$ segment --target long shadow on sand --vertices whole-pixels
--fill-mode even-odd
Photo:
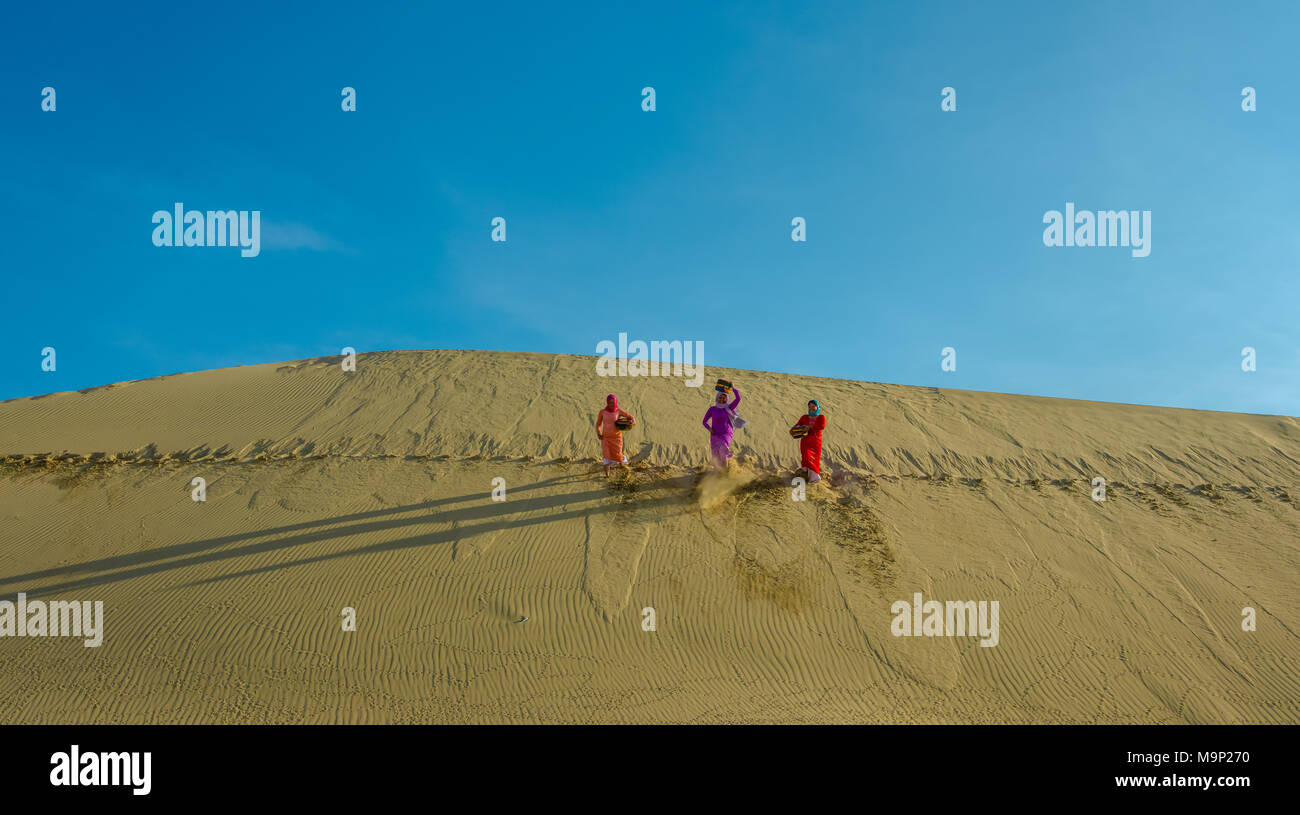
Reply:
[[[298,523],[272,528],[173,545],[127,554],[0,578],[0,585],[25,582],[63,575],[117,569],[191,554],[245,540],[413,512],[474,500],[490,500],[491,492],[480,492],[447,498]],[[566,475],[512,488],[510,495],[583,479],[582,475]]]
[[[23,590],[33,597],[115,583],[140,577],[231,559],[289,550],[313,543],[430,524],[452,524],[450,528],[377,543],[358,548],[293,560],[197,581],[194,585],[262,573],[332,559],[458,541],[486,533],[610,513],[621,513],[630,518],[650,510],[658,511],[674,505],[687,509],[693,476],[689,475],[638,484],[633,492],[618,495],[616,486],[582,492],[490,503],[433,515],[365,520],[379,513],[387,515],[475,499],[484,500],[487,494],[477,493],[449,499],[298,524],[261,531],[208,539],[0,580],[0,584],[10,584],[37,576],[92,571],[108,572]],[[327,525],[305,534],[293,534],[233,548],[217,549],[234,542]],[[526,518],[506,518],[603,499],[603,503]],[[641,496],[668,491],[658,498]],[[143,562],[150,565],[125,568]],[[485,521],[467,526],[460,525],[475,521]]]

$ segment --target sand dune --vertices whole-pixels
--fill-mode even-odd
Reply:
[[[712,390],[686,388],[679,378],[598,378],[591,357],[441,351],[362,354],[353,373],[331,358],[185,374],[0,403],[0,599],[103,600],[104,644],[92,649],[71,638],[0,637],[0,722],[1300,722],[1300,423],[1292,419],[897,386],[709,368],[741,386],[749,429],[737,436],[740,463],[726,477],[704,474],[708,435],[699,424]],[[927,601],[999,601],[998,645],[982,648],[977,637],[893,637],[891,604],[920,592]],[[789,482],[797,448],[785,432],[808,398],[820,398],[829,417],[824,463],[830,478],[794,502]],[[633,467],[606,480],[595,465],[594,413],[611,390],[640,421],[625,439]],[[192,478],[207,480],[207,502],[191,500]],[[1094,476],[1107,479],[1106,502],[1090,498]],[[356,609],[357,631],[342,630],[342,608]],[[1241,630],[1245,607],[1255,609],[1257,630]],[[490,499],[495,478],[505,479],[506,501]],[[648,607],[657,627],[642,629]]]

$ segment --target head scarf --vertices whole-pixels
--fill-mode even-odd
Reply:
[[[814,406],[812,410],[808,414],[809,416],[816,417],[820,412],[820,406],[817,400],[808,400]]]
[[[715,404],[726,404],[726,392],[718,391],[715,397]]]
[[[617,410],[618,408],[617,397],[613,394],[609,394],[606,398],[607,403],[606,408],[612,410]]]

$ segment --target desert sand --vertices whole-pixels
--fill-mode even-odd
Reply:
[[[1145,407],[812,378],[710,367],[699,390],[675,378],[599,378],[593,357],[467,351],[411,351],[362,354],[350,373],[334,357],[177,375],[0,403],[0,599],[103,600],[103,645],[93,649],[70,637],[0,637],[0,723],[379,723],[768,723],[1300,723],[1300,423],[1294,418]],[[994,648],[972,637],[894,637],[892,604],[920,592],[926,600],[999,601],[1001,629]],[[707,433],[700,425],[716,376],[736,382],[750,427],[736,436],[738,460],[725,476],[706,473]],[[793,501],[797,445],[785,432],[813,397],[829,416],[821,482]],[[611,390],[639,422],[624,438],[632,466],[605,479],[591,422]],[[193,478],[206,479],[206,502],[191,500]],[[1093,501],[1093,477],[1106,479],[1106,501]],[[343,631],[343,608],[355,609],[356,631]],[[1243,631],[1244,608],[1255,609],[1255,631]],[[491,499],[496,478],[505,479],[505,501]]]

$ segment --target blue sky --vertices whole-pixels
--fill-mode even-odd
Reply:
[[[0,41],[0,220],[6,317],[0,321],[0,399],[184,371],[391,348],[471,348],[590,354],[607,338],[703,340],[708,364],[863,380],[1261,413],[1300,414],[1300,207],[1293,186],[1300,173],[1300,12],[1294,4],[1126,3],[743,3],[567,4],[563,11],[525,3],[412,5],[309,3],[212,7],[141,3],[110,10],[36,3],[8,9]],[[154,247],[152,213],[180,201],[188,208],[261,210],[262,254],[242,259],[237,249]],[[1069,202],[1081,209],[1152,211],[1151,256],[1134,259],[1127,248],[1044,247],[1042,215]],[[792,217],[807,218],[807,242],[790,241]],[[490,221],[506,217],[508,242],[492,243]],[[1241,88],[1256,87],[1258,111],[1241,111]],[[957,112],[940,111],[942,87],[956,88]],[[357,111],[340,111],[342,87],[357,89]],[[1242,347],[1256,348],[1258,371],[1241,371]],[[957,371],[941,372],[940,350],[957,349]],[[41,371],[43,347],[57,349],[57,371]],[[41,111],[42,87],[55,87],[57,110]],[[656,111],[641,111],[642,87],[656,88]]]

